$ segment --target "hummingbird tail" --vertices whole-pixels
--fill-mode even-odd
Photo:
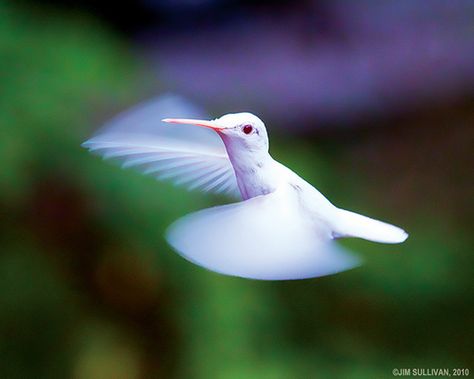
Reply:
[[[399,243],[403,242],[408,238],[408,234],[402,229],[393,225],[364,216],[350,211],[339,209],[336,225],[335,234],[336,237],[355,237],[382,243]]]

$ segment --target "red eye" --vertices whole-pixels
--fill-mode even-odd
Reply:
[[[250,134],[253,130],[253,129],[252,125],[244,125],[242,129],[245,134]]]

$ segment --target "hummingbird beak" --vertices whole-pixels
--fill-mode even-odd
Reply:
[[[166,118],[161,120],[161,121],[169,123],[182,124],[186,124],[195,125],[212,129],[218,131],[226,128],[224,127],[216,124],[215,121],[210,120],[210,121],[206,120],[188,119],[187,119]]]

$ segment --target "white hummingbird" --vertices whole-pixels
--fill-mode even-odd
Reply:
[[[124,161],[123,167],[138,167],[145,173],[154,175],[160,179],[172,178],[176,183],[208,191],[233,193],[241,196],[241,202],[210,208],[187,215],[172,224],[166,235],[168,241],[180,255],[192,262],[213,271],[229,275],[262,280],[278,280],[301,279],[328,275],[352,268],[360,264],[360,258],[339,246],[334,240],[343,237],[356,237],[383,243],[402,243],[409,235],[398,227],[338,208],[315,188],[291,170],[272,158],[269,152],[269,141],[265,125],[257,116],[245,112],[225,115],[213,120],[174,118],[162,119],[164,123],[184,124],[174,128],[185,128],[186,133],[193,133],[192,140],[160,126],[161,135],[154,136],[131,133],[122,127],[97,135],[82,145],[106,158],[117,158]],[[133,110],[113,121],[113,125],[126,126],[138,122],[152,122],[151,117],[156,111],[156,101]],[[203,132],[195,133],[185,124],[203,127]]]

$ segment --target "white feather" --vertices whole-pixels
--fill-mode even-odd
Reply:
[[[270,194],[256,197],[242,202],[208,209],[188,215],[177,221],[171,226],[167,234],[168,242],[185,258],[210,270],[224,274],[254,279],[269,280],[302,279],[332,274],[355,267],[359,264],[359,259],[320,234],[315,224],[308,222],[308,218],[302,217],[301,210],[293,197],[282,189]]]
[[[334,235],[337,237],[357,237],[376,242],[385,243],[399,243],[403,242],[408,238],[408,234],[402,229],[396,226],[377,220],[349,211],[341,209],[338,209],[334,224]]]
[[[150,174],[161,180],[170,179],[177,184],[185,185],[190,189],[200,189],[205,191],[226,192],[240,199],[240,193],[238,189],[233,167],[230,162],[224,145],[216,133],[206,129],[188,125],[172,125],[161,122],[162,118],[174,114],[184,115],[192,117],[202,117],[202,113],[184,100],[175,96],[163,96],[147,102],[121,114],[108,123],[93,137],[81,145],[92,152],[100,155],[105,159],[113,159],[121,161],[123,168],[135,168],[146,174]]]

